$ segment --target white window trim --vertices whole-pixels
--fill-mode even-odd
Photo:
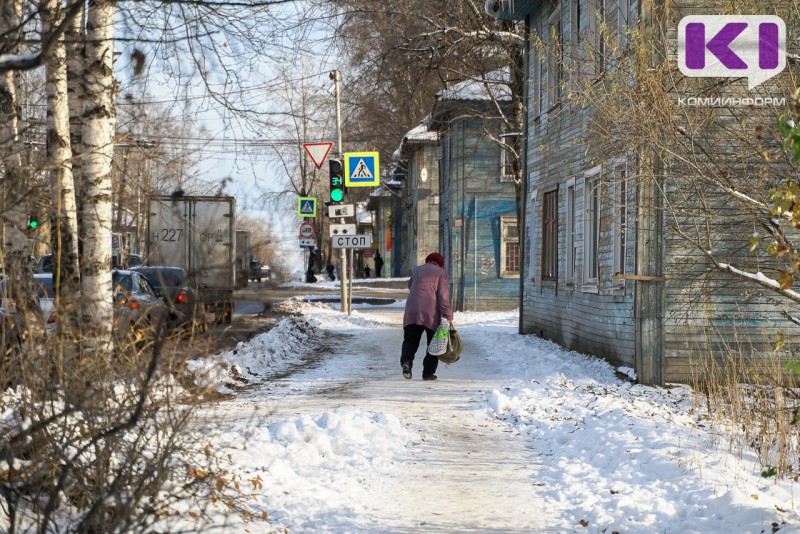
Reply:
[[[500,237],[501,241],[500,246],[500,278],[519,278],[522,268],[522,257],[519,258],[520,264],[520,271],[509,271],[505,270],[506,258],[506,243],[515,241],[512,239],[506,239],[504,230],[506,226],[517,226],[517,235],[516,242],[519,243],[519,223],[516,216],[500,216]]]
[[[566,181],[565,187],[566,191],[565,200],[565,256],[564,258],[565,286],[574,286],[574,270],[577,253],[575,249],[577,235],[575,234],[576,228],[576,212],[577,202],[575,177]]]
[[[535,220],[537,204],[538,189],[533,189],[530,194],[529,204],[527,208],[528,212],[528,226],[527,230],[529,245],[528,252],[529,250],[529,268],[528,277],[530,281],[535,281],[536,265],[536,238],[535,240],[537,225],[536,227]],[[529,180],[533,177],[532,176],[529,176]]]
[[[625,274],[625,264],[627,248],[629,244],[630,218],[630,203],[629,201],[630,193],[627,182],[622,188],[621,180],[627,180],[627,166],[625,160],[616,160],[613,164],[613,185],[614,197],[612,225],[613,246],[612,286],[619,288],[625,286],[625,279],[613,277],[617,273]],[[620,211],[623,205],[625,206],[625,216],[626,238],[624,244],[622,241],[622,222],[620,216]],[[624,249],[621,256],[620,251],[621,245]],[[623,191],[625,196],[622,196]]]
[[[590,268],[592,255],[599,255],[599,243],[593,243],[591,237],[592,234],[590,225],[593,218],[598,227],[598,240],[599,242],[601,216],[602,210],[602,191],[600,183],[596,178],[600,176],[602,169],[602,165],[598,165],[585,172],[584,187],[584,202],[583,211],[584,215],[583,250],[583,264],[582,291],[586,292],[599,293],[599,271],[596,277],[590,277]],[[598,197],[598,213],[593,214],[591,218],[588,213],[592,191],[592,182],[597,181],[596,189]]]
[[[595,76],[601,76],[605,71],[608,61],[603,57],[609,52],[605,49],[601,55],[601,44],[604,47],[602,32],[602,25],[608,26],[607,13],[607,0],[590,0],[587,2],[588,32],[591,46],[593,47],[592,53],[595,54]],[[601,65],[596,61],[602,61]]]
[[[561,84],[563,80],[559,80],[559,74],[563,75],[563,67],[562,63],[565,56],[564,43],[564,30],[561,9],[559,5],[548,19],[547,24],[547,44],[548,48],[547,59],[548,64],[546,85],[548,98],[547,107],[549,109],[561,102]],[[558,26],[558,36],[560,43],[555,42],[556,33],[555,30]]]
[[[542,83],[542,63],[543,63],[541,55],[543,51],[538,46],[532,45],[533,49],[533,54],[530,55],[533,62],[533,82],[532,93],[533,105],[532,107],[534,119],[538,118],[543,112],[543,106],[541,105],[543,92]],[[536,39],[532,39],[532,43],[536,43]]]
[[[624,53],[628,43],[628,31],[631,26],[630,24],[631,6],[631,0],[617,0],[617,24],[620,53]]]

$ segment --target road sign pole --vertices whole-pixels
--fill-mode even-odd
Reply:
[[[349,292],[347,283],[348,281],[347,254],[345,249],[341,249],[340,254],[340,277],[341,295],[340,293],[342,312],[350,314],[350,304],[348,296]],[[334,91],[335,95],[338,153],[339,157],[343,157],[343,148],[341,128],[340,84],[340,71],[337,69],[330,72],[331,77],[334,81]],[[339,222],[343,224],[347,221],[343,216]]]

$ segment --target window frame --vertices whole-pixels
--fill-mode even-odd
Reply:
[[[600,259],[599,255],[602,215],[602,188],[601,184],[602,166],[598,165],[586,171],[584,179],[584,201],[583,212],[584,216],[583,253],[583,264],[582,291],[599,293],[600,268]],[[597,207],[593,211],[591,207]]]
[[[614,164],[613,169],[614,199],[614,205],[612,225],[613,244],[612,277],[612,285],[616,287],[625,287],[625,278],[615,278],[616,274],[625,275],[625,271],[630,228],[630,193],[628,185],[627,162],[623,160]]]
[[[534,281],[536,280],[535,272],[536,260],[536,239],[535,239],[537,227],[536,222],[538,188],[531,191],[529,199],[529,205],[527,208],[529,220],[527,227],[527,234],[529,242],[529,248],[528,246],[529,255],[528,259],[529,263],[529,280]],[[530,182],[534,175],[530,175],[528,178]]]
[[[541,250],[541,273],[540,278],[542,282],[558,282],[558,247],[559,243],[558,228],[558,187],[544,193],[542,197]]]
[[[519,225],[518,220],[516,216],[500,216],[500,278],[519,278],[522,269],[520,252]],[[507,269],[508,256],[507,251],[507,245],[515,243],[517,246],[517,271]],[[517,237],[507,237],[506,232],[506,228],[513,226],[517,228]]]
[[[562,90],[564,78],[564,33],[562,13],[559,5],[550,16],[547,22],[547,62],[548,66],[547,73],[547,86],[546,84],[548,99],[547,106],[549,110],[562,102]]]
[[[575,267],[577,255],[576,244],[577,244],[576,225],[577,220],[576,213],[577,208],[576,185],[576,181],[574,177],[566,181],[565,187],[566,191],[565,198],[565,238],[564,261],[564,276],[565,286],[573,286],[575,277]]]
[[[602,76],[606,69],[607,63],[605,56],[607,52],[606,47],[606,37],[604,33],[604,26],[607,26],[607,0],[596,0],[586,3],[595,5],[587,5],[587,14],[588,16],[590,41],[594,49],[592,53],[594,57],[594,73],[596,77]]]

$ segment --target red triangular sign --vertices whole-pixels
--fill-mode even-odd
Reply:
[[[324,163],[333,145],[333,142],[321,142],[319,143],[304,143],[303,145],[304,149],[317,168],[320,169]]]

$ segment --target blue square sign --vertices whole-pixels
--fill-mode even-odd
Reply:
[[[379,152],[353,152],[344,154],[345,182],[345,187],[376,187],[380,184]]]

